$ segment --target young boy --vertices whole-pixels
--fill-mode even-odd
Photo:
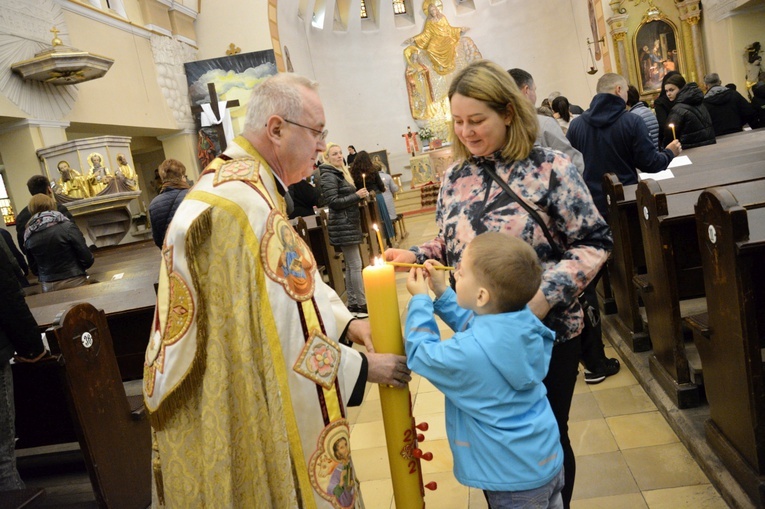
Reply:
[[[413,296],[409,304],[405,335],[408,366],[434,384],[446,396],[446,428],[454,459],[454,476],[464,485],[483,489],[491,509],[540,508],[562,508],[563,456],[557,425],[542,382],[549,367],[554,335],[528,308],[527,304],[540,286],[542,269],[534,250],[519,239],[494,231],[477,236],[465,250],[456,277],[456,292],[447,287],[444,271],[436,270],[430,260],[421,268],[411,269],[406,287]],[[442,342],[434,316],[436,312],[457,334]],[[430,286],[437,298],[434,304],[427,293]]]

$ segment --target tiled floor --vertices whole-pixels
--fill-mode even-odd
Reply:
[[[577,459],[577,475],[572,507],[578,509],[616,508],[625,509],[702,509],[727,508],[725,503],[628,369],[624,366],[620,373],[597,385],[586,385],[581,375],[577,382],[570,417],[570,436]],[[430,425],[421,448],[434,454],[433,460],[422,464],[424,482],[437,481],[438,489],[433,492],[426,491],[426,506],[441,509],[475,509],[488,507],[481,492],[458,484],[452,474],[452,459],[446,437],[444,421],[444,397],[429,382],[415,375],[410,385],[413,401],[413,414],[417,422],[425,421]],[[349,410],[353,456],[367,509],[389,509],[395,507],[385,444],[378,387],[370,384],[364,402],[360,407]],[[406,218],[409,235],[402,248],[432,238],[436,232],[433,214]],[[399,308],[403,312],[409,297],[404,285],[405,273],[398,274]],[[619,357],[614,350],[607,346],[606,352],[609,357]],[[450,330],[443,328],[447,338]]]
[[[623,362],[622,372],[597,385],[587,386],[581,377],[576,386],[570,418],[570,435],[577,458],[577,478],[572,506],[576,509],[721,509],[727,506]],[[427,421],[430,427],[421,448],[434,454],[434,459],[422,465],[424,482],[437,481],[438,489],[427,493],[425,500],[429,509],[482,509],[487,507],[482,492],[459,485],[452,475],[452,459],[446,437],[444,418],[444,398],[429,382],[415,375],[410,387],[414,404],[413,413],[418,422]],[[353,456],[367,509],[390,509],[395,507],[385,444],[378,387],[369,383],[364,404],[349,410]],[[77,455],[72,459],[65,457],[59,473],[34,475],[32,465],[22,473],[29,486],[45,487],[48,495],[40,506],[73,509],[91,509],[97,507],[86,473]],[[403,248],[431,238],[436,234],[433,213],[405,219],[409,236],[404,242]],[[400,273],[398,283],[399,307],[403,312],[409,297],[404,285],[405,273]],[[612,348],[607,348],[607,356],[618,357]]]

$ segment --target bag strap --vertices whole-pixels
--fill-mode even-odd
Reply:
[[[481,167],[508,195],[513,200],[525,209],[529,214],[540,226],[548,242],[556,255],[560,260],[563,256],[563,254],[553,240],[552,235],[539,214],[528,204],[517,195],[510,187],[507,183],[498,176],[490,164],[484,163]]]

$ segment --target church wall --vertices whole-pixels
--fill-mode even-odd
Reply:
[[[389,5],[382,3],[376,22],[380,29],[368,30],[352,15],[345,31],[333,31],[333,16],[326,16],[323,29],[313,27],[309,21],[297,17],[297,6],[285,1],[279,4],[279,33],[281,45],[288,46],[295,72],[313,77],[321,84],[320,92],[325,106],[330,134],[328,138],[344,147],[353,143],[357,149],[376,150],[384,148],[390,151],[391,172],[405,171],[403,181],[409,181],[408,172],[402,167],[409,163],[401,136],[408,126],[416,127],[410,113],[404,78],[405,66],[402,44],[404,40],[421,32],[425,21],[421,1],[415,1],[414,25],[398,28]],[[444,2],[443,11],[452,26],[470,27],[466,35],[472,38],[485,58],[495,61],[506,68],[522,67],[534,75],[538,88],[538,104],[552,91],[559,90],[572,102],[586,108],[595,92],[595,83],[602,74],[603,62],[598,63],[601,72],[591,77],[585,73],[589,66],[586,39],[590,32],[586,2],[572,2],[568,0],[549,0],[542,2],[511,0],[495,4],[487,0],[475,0],[475,10],[463,10],[458,14],[452,2]],[[335,1],[327,0],[326,13],[334,12]],[[307,12],[312,12],[313,2],[309,2]]]
[[[746,97],[745,62],[744,48],[756,40],[765,46],[765,11],[761,11],[732,16],[716,22],[707,19],[704,23],[703,30],[705,47],[708,63],[708,72],[718,72],[723,83],[735,83],[742,94]]]
[[[221,2],[204,1],[200,4],[201,11],[195,23],[200,60],[225,56],[230,43],[233,43],[245,52],[259,51],[272,48],[267,15],[267,0],[248,0],[250,1]]]
[[[78,85],[79,97],[67,120],[73,122],[154,128],[176,129],[177,125],[158,85],[154,60],[149,40],[74,13],[66,12],[66,19],[72,46],[114,59],[115,63],[103,78]]]

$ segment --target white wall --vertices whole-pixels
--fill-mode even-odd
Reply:
[[[350,144],[369,151],[385,148],[390,152],[391,172],[403,171],[408,160],[402,135],[408,126],[416,128],[410,114],[404,76],[403,40],[421,32],[425,20],[420,1],[415,1],[415,25],[397,29],[389,3],[382,0],[377,31],[362,31],[359,19],[351,15],[347,32],[332,30],[335,0],[326,0],[327,13],[323,30],[311,26],[310,19],[299,19],[297,2],[281,1],[278,7],[278,23],[281,46],[288,46],[295,72],[314,78],[321,84],[320,92],[325,107],[330,140],[344,147]],[[445,1],[443,11],[452,25],[470,27],[467,35],[473,39],[485,58],[495,61],[505,68],[522,67],[534,75],[538,88],[539,102],[552,91],[559,90],[572,102],[587,108],[595,89],[595,84],[603,71],[593,76],[585,74],[588,68],[586,38],[590,33],[585,2],[573,0],[550,0],[530,2],[523,0],[475,0],[476,10],[458,15],[453,2]],[[351,1],[351,12],[358,12],[358,2]],[[314,2],[309,0],[307,12],[312,13]],[[404,181],[409,180],[405,171]]]

